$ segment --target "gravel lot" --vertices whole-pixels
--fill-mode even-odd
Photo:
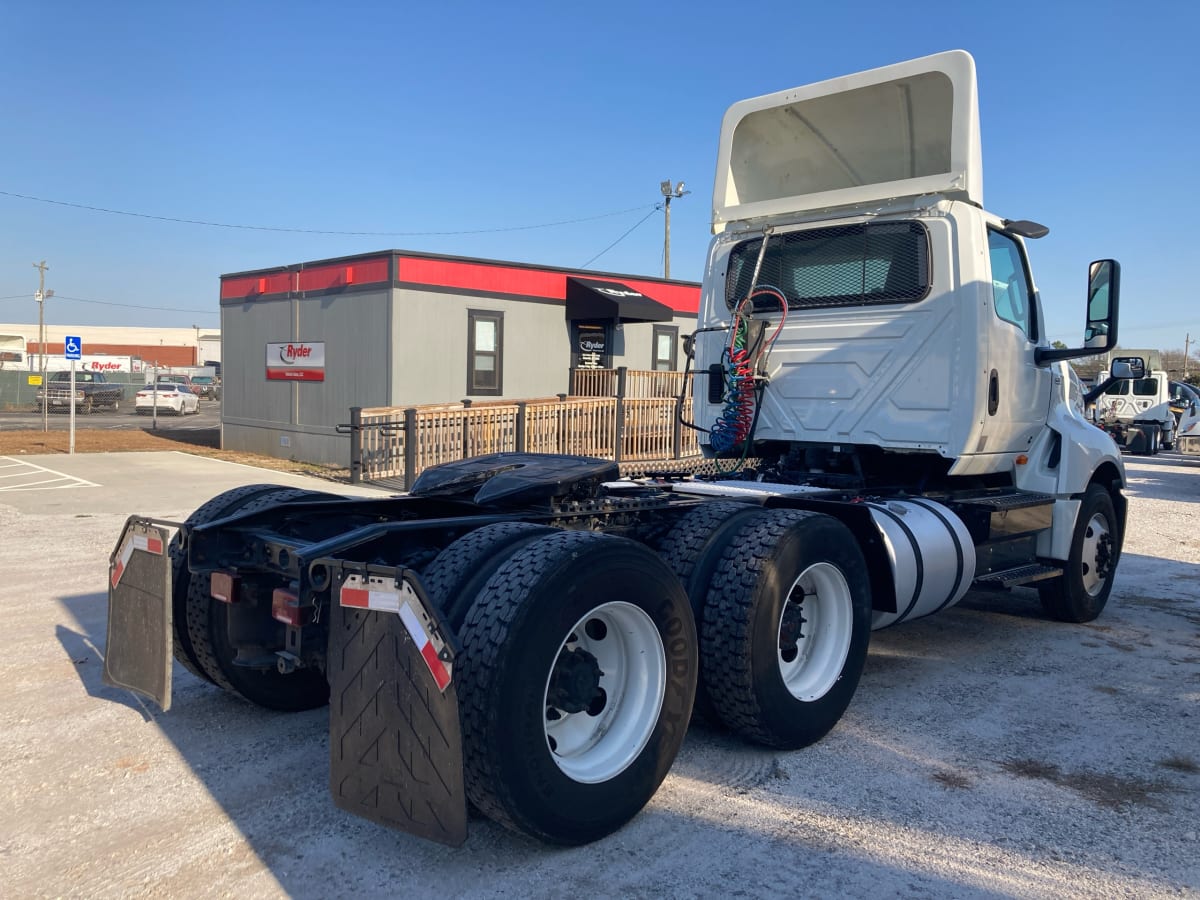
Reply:
[[[128,512],[180,517],[226,487],[262,481],[329,488],[329,483],[174,452],[0,457],[0,576],[8,583],[6,627],[0,633],[0,759],[2,896],[330,897],[434,893],[447,896],[1138,897],[1200,895],[1200,463],[1169,454],[1129,461],[1130,530],[1112,601],[1097,623],[1072,627],[1043,620],[1033,591],[972,595],[951,611],[874,635],[865,677],[844,721],[820,745],[794,754],[764,751],[694,726],[668,779],[647,809],[624,830],[587,848],[547,850],[480,819],[457,851],[392,832],[335,810],[327,795],[326,714],[265,714],[175,669],[175,708],[167,715],[101,683],[108,555]]]

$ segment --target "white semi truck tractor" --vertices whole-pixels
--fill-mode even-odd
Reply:
[[[173,658],[201,679],[272,710],[330,706],[330,789],[338,807],[449,845],[466,840],[468,805],[521,834],[552,843],[579,844],[607,835],[638,813],[668,774],[693,713],[758,745],[799,750],[833,729],[855,694],[873,630],[952,607],[973,586],[1033,586],[1050,618],[1083,623],[1101,614],[1119,563],[1126,508],[1122,459],[1111,438],[1088,421],[1065,359],[1107,352],[1116,342],[1119,267],[1109,259],[1088,268],[1084,335],[1075,349],[1051,349],[1025,244],[1045,227],[984,212],[975,65],[967,52],[954,51],[740,102],[723,119],[713,197],[713,230],[694,337],[694,422],[716,474],[622,479],[611,460],[512,453],[465,460],[424,471],[406,496],[367,500],[256,484],[219,495],[179,525],[133,515],[111,557],[106,679],[170,705]],[[1112,366],[1117,377],[1139,376],[1137,361]]]

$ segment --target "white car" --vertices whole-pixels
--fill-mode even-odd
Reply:
[[[151,386],[138,391],[135,398],[135,408],[137,413],[141,415],[151,414],[157,405],[158,413],[163,414],[169,411],[176,415],[199,414],[199,397],[187,385],[175,383],[160,383],[155,387]]]

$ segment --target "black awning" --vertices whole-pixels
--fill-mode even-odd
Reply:
[[[671,308],[622,283],[613,281],[572,277],[567,277],[566,298],[566,316],[567,320],[592,319],[606,319],[633,322],[658,322],[671,321],[675,315]]]

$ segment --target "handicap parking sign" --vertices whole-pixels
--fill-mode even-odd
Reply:
[[[76,336],[66,336],[64,341],[65,357],[69,360],[80,360],[82,355],[82,342],[80,337]]]

